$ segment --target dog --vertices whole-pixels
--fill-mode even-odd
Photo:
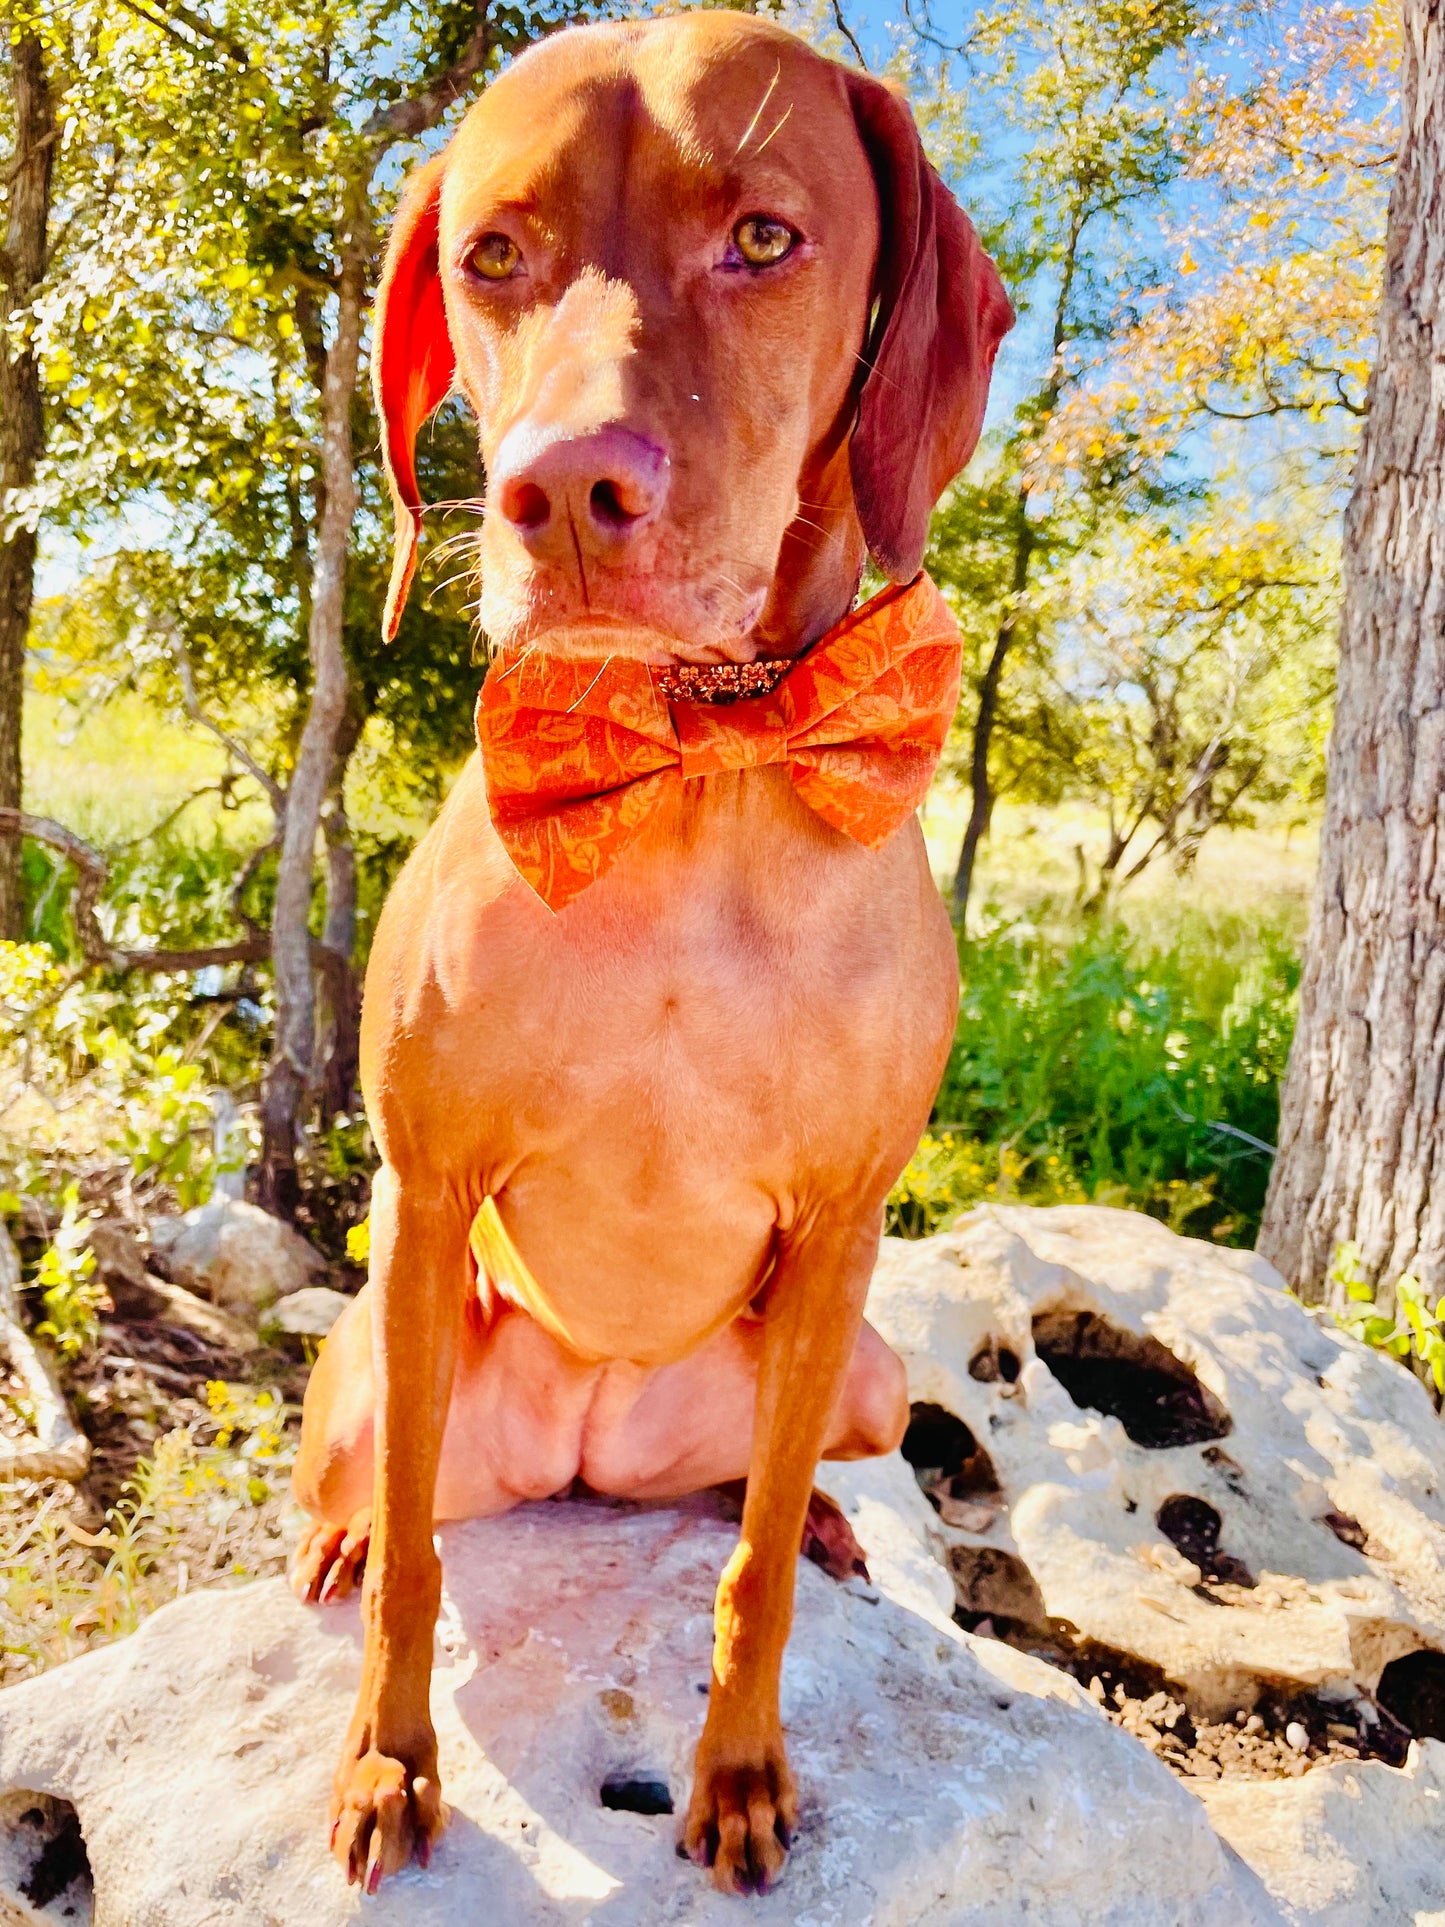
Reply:
[[[725,1892],[765,1891],[781,1872],[798,1809],[778,1708],[799,1544],[807,1530],[845,1571],[856,1552],[841,1517],[811,1495],[815,1463],[895,1449],[909,1417],[903,1367],[861,1317],[888,1193],[926,1123],[957,1020],[957,953],[915,815],[956,704],[960,643],[920,565],[931,508],[977,443],[995,351],[1013,316],[996,269],[924,154],[905,101],[760,18],[703,10],[682,17],[569,29],[531,49],[486,90],[443,152],[412,175],[396,215],[376,305],[373,374],[397,529],[385,627],[393,634],[413,571],[421,514],[412,450],[425,417],[456,389],[474,409],[487,481],[478,613],[494,654],[477,711],[480,746],[388,897],[366,974],[362,1082],[381,1161],[372,1194],[370,1281],[329,1336],[309,1385],[294,1489],[313,1518],[293,1578],[308,1599],[347,1593],[363,1571],[363,1681],[334,1786],[332,1852],[364,1888],[430,1851],[445,1823],[428,1698],[440,1580],[433,1521],[486,1515],[569,1489],[655,1500],[746,1479],[739,1543],[718,1582],[713,1678],[681,1844]],[[869,553],[894,586],[850,615]]]

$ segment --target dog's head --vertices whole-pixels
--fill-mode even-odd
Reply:
[[[495,645],[705,663],[795,653],[845,612],[868,552],[898,581],[917,572],[932,506],[977,442],[995,351],[1013,316],[999,278],[968,221],[925,158],[909,109],[886,85],[826,60],[773,25],[733,13],[705,11],[653,23],[576,28],[540,44],[487,89],[443,154],[412,176],[395,219],[375,314],[374,380],[398,528],[386,632],[393,633],[414,567],[420,512],[413,451],[420,424],[457,387],[476,411],[489,489],[481,540],[481,623]]]

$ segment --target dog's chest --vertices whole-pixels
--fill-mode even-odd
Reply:
[[[920,939],[917,892],[899,888],[901,870],[912,869],[912,849],[869,854],[828,833],[800,842],[767,817],[720,850],[667,847],[670,861],[660,875],[644,848],[583,898],[550,930],[545,961],[546,996],[521,998],[513,1072],[529,1089],[528,1111],[548,1140],[620,1129],[639,1169],[788,1168],[810,1151],[836,1158],[868,1136],[859,1115],[914,1078],[918,1001],[930,1002],[931,947]]]
[[[924,1125],[950,1037],[957,984],[951,934],[914,823],[872,854],[822,826],[768,770],[706,788],[699,806],[665,819],[556,918],[513,879],[472,908],[459,888],[444,913],[431,893],[429,985],[384,1021],[371,991],[376,1093],[468,1191],[495,1194],[518,1249],[579,1346],[597,1356],[678,1357],[755,1293],[778,1233],[821,1207],[873,1214]],[[487,825],[474,815],[465,826],[482,844]]]

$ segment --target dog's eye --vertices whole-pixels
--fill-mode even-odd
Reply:
[[[780,220],[763,215],[750,215],[739,221],[733,231],[733,239],[739,254],[748,265],[756,267],[770,266],[780,261],[792,250],[797,238],[793,230]]]
[[[514,274],[521,261],[520,250],[509,237],[499,232],[492,232],[483,236],[471,251],[470,263],[477,273],[488,280],[502,280]]]

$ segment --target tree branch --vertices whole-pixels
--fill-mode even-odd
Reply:
[[[135,0],[118,0],[121,5],[138,18],[159,29],[189,54],[195,55],[196,47],[172,23],[163,16],[159,18]]]
[[[278,822],[285,816],[286,793],[273,777],[261,766],[244,746],[202,708],[196,692],[192,667],[183,643],[179,637],[171,636],[169,645],[182,688],[184,706],[188,716],[215,737],[237,764],[256,780],[266,793]]]
[[[8,808],[0,808],[0,829],[17,832],[58,852],[75,868],[78,878],[69,903],[77,940],[88,966],[120,971],[136,969],[161,973],[179,973],[240,962],[265,961],[271,946],[265,937],[188,949],[163,948],[147,950],[120,949],[108,943],[96,913],[96,905],[110,873],[110,863],[105,854],[55,820]]]
[[[7,186],[11,185],[27,165],[38,155],[59,138],[60,128],[55,128],[29,147],[25,152],[18,154],[7,167],[0,171],[0,185]]]
[[[492,32],[489,17],[489,0],[479,0],[477,26],[458,59],[420,91],[372,114],[363,126],[362,134],[382,149],[399,139],[413,138],[435,126],[460,96],[467,83],[483,67],[492,50]]]
[[[869,71],[868,63],[859,44],[844,15],[842,4],[842,0],[832,0],[832,11],[836,27],[851,49],[860,67],[865,73]]]
[[[120,4],[139,18],[158,28],[194,56],[197,50],[194,44],[178,31],[174,24],[177,20],[193,34],[221,48],[241,67],[249,68],[251,63],[246,50],[238,41],[218,31],[201,15],[178,0],[169,0],[169,4],[162,4],[162,0],[152,0],[155,12],[135,0],[120,0]]]

